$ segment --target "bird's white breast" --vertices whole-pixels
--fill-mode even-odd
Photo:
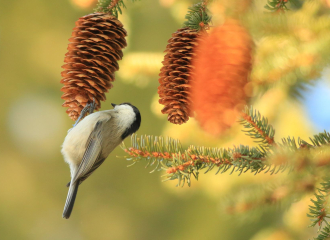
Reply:
[[[110,118],[108,114],[100,114],[103,112],[98,112],[91,114],[86,117],[77,125],[69,131],[62,145],[62,149],[61,151],[63,155],[66,162],[69,163],[71,168],[76,168],[80,163],[84,154],[86,148],[86,144],[91,132],[92,132],[97,121],[102,120],[106,117]]]

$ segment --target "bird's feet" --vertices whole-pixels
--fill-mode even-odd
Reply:
[[[88,104],[86,104],[85,109],[88,105],[89,109],[89,114],[92,114],[95,110],[97,106],[97,104],[95,102],[95,98],[93,98],[93,102]]]
[[[87,103],[83,109],[82,110],[78,118],[75,123],[71,129],[69,129],[69,131],[73,128],[85,117],[87,113],[92,114],[96,108],[95,98],[93,98],[93,102],[91,103]]]

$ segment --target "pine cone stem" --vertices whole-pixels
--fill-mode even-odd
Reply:
[[[112,0],[108,7],[106,7],[110,10],[114,8],[118,3],[118,2],[122,0]]]

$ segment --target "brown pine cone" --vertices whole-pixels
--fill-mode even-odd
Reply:
[[[100,101],[106,100],[105,93],[114,86],[110,83],[115,80],[114,72],[119,69],[117,61],[123,58],[122,50],[127,44],[125,38],[127,34],[121,22],[115,17],[106,13],[93,13],[79,18],[73,31],[72,36],[69,40],[68,51],[64,60],[67,63],[61,67],[65,69],[61,74],[63,78],[61,81],[64,85],[61,90],[65,93],[60,97],[66,101],[62,106],[69,107],[66,111],[71,119],[76,120],[84,106],[95,99],[98,110],[100,107]]]
[[[162,114],[168,114],[168,119],[171,123],[178,124],[186,123],[191,115],[191,100],[190,87],[192,76],[192,71],[191,73],[192,66],[191,61],[194,55],[193,50],[197,43],[198,34],[196,30],[192,30],[188,28],[181,28],[176,31],[168,41],[168,44],[165,51],[167,53],[164,58],[159,80],[160,85],[158,88],[158,93],[160,98],[159,103],[166,106],[162,109]]]
[[[230,127],[236,120],[239,115],[240,111],[245,104],[248,98],[245,92],[245,88],[248,81],[251,70],[252,61],[251,59],[253,43],[251,37],[245,28],[241,26],[239,22],[235,20],[228,19],[223,25],[215,28],[205,37],[201,38],[198,46],[196,49],[196,56],[193,61],[195,77],[192,84],[193,106],[194,110],[197,114],[196,118],[205,131],[215,135],[219,134],[224,130]]]

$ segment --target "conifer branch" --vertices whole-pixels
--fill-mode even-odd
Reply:
[[[122,8],[126,8],[126,7],[123,0],[99,0],[97,5],[95,9],[93,10],[96,12],[111,13],[109,14],[113,15],[118,18],[118,13],[122,14]],[[136,0],[132,0],[133,2]]]
[[[157,165],[151,172],[158,170],[166,170],[165,181],[170,180],[178,179],[178,185],[183,186],[186,181],[190,185],[192,176],[197,179],[200,171],[205,169],[205,173],[213,169],[217,169],[216,174],[220,172],[223,173],[231,170],[230,173],[237,172],[240,174],[250,171],[256,174],[262,171],[273,174],[285,169],[284,165],[275,166],[265,161],[265,153],[256,148],[241,145],[237,147],[225,149],[226,148],[211,148],[190,146],[187,150],[183,150],[179,141],[169,138],[164,139],[163,137],[143,136],[139,138],[133,134],[131,138],[132,143],[132,147],[128,148],[124,145],[122,145],[123,150],[131,156],[125,159],[132,161],[132,165],[142,160],[147,160],[147,166]]]
[[[323,227],[323,229],[322,229],[320,234],[315,238],[313,239],[318,240],[325,240],[330,238],[330,226],[326,225],[328,226]]]
[[[194,5],[188,8],[189,9],[187,15],[186,13],[185,19],[187,19],[188,20],[184,22],[184,27],[188,27],[197,31],[203,31],[207,30],[212,17],[208,14],[210,14],[207,8],[207,1],[202,2]]]
[[[327,145],[330,143],[330,134],[328,132],[324,131],[323,133],[319,133],[319,134],[313,136],[313,138],[310,138],[310,140],[313,144],[314,147],[317,147]]]
[[[306,215],[310,218],[311,218],[312,223],[309,227],[313,227],[318,224],[320,233],[316,238],[313,239],[319,240],[328,239],[330,236],[330,224],[329,220],[330,216],[329,205],[330,180],[327,180],[323,183],[321,183],[321,188],[318,188],[318,193],[315,193],[315,198],[317,199],[311,199],[311,200],[313,204],[309,206],[309,214]]]
[[[286,10],[290,10],[287,7],[287,3],[291,1],[289,0],[267,0],[267,4],[264,6],[266,9],[271,11],[272,12],[284,12]]]
[[[273,174],[285,171],[287,168],[299,170],[314,167],[330,165],[330,151],[328,151],[328,145],[330,142],[330,134],[326,132],[316,135],[311,139],[312,145],[301,139],[297,141],[293,138],[282,139],[282,143],[277,145],[270,151],[271,147],[275,146],[274,137],[275,131],[266,118],[262,117],[259,112],[255,111],[251,108],[245,108],[241,122],[245,128],[249,129],[247,132],[249,136],[257,139],[258,147],[252,147],[241,145],[237,147],[229,148],[214,148],[190,146],[187,150],[182,148],[180,141],[167,137],[142,136],[138,138],[134,133],[131,138],[131,147],[127,148],[123,143],[122,149],[129,154],[126,159],[132,161],[131,166],[142,160],[147,160],[147,166],[154,166],[153,172],[157,170],[165,170],[164,181],[177,179],[179,181],[178,185],[183,186],[186,181],[190,185],[191,181],[191,177],[198,178],[200,171],[204,170],[206,173],[213,169],[217,169],[216,174],[230,171],[230,173],[237,172],[241,174],[249,171],[257,174],[261,172]]]
[[[276,182],[267,184],[267,186],[260,186],[260,184],[256,184],[248,186],[244,186],[244,189],[234,189],[230,195],[230,198],[227,198],[222,201],[222,208],[227,212],[231,214],[246,214],[256,210],[261,210],[265,211],[271,208],[279,205],[283,206],[287,206],[291,204],[293,200],[301,197],[301,196],[314,190],[315,180],[314,178],[309,178],[305,179],[306,176],[302,174],[294,174],[284,181],[279,184]]]
[[[253,107],[245,107],[245,108],[241,114],[242,118],[240,122],[246,130],[241,130],[244,132],[249,136],[252,138],[256,139],[255,142],[257,142],[262,149],[269,148],[276,145],[274,141],[274,139],[275,131],[272,126],[268,124],[268,120],[264,117],[261,117],[260,113],[254,110]]]

